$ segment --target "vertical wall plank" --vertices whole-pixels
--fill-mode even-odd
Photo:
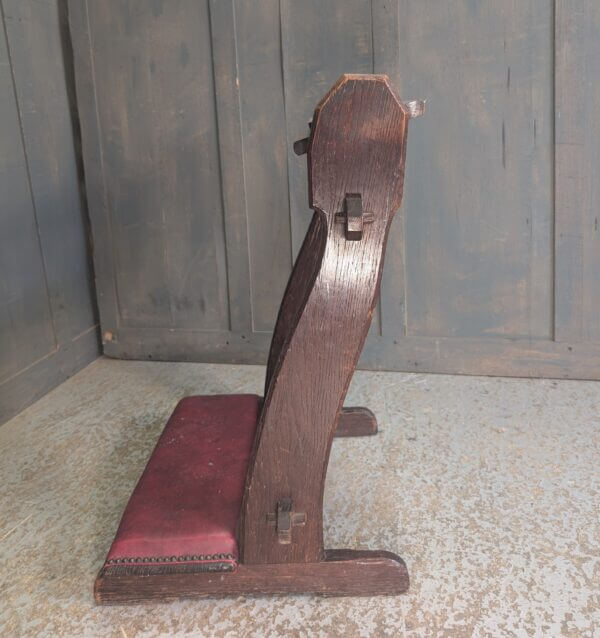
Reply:
[[[229,326],[229,301],[227,287],[227,266],[217,124],[210,24],[208,0],[177,4],[162,2],[162,14],[153,23],[155,30],[150,41],[151,46],[160,46],[161,57],[154,55],[156,78],[151,79],[152,93],[160,96],[161,111],[158,115],[162,129],[160,143],[161,167],[168,177],[164,180],[161,207],[164,211],[172,324],[184,329],[227,330]],[[155,83],[159,83],[164,89],[157,93]],[[140,54],[140,66],[143,67],[144,50]]]
[[[405,206],[397,213],[390,230],[381,284],[380,312],[381,330],[383,336],[395,342],[406,335],[405,243],[404,228]],[[398,87],[402,69],[399,51],[399,0],[372,0],[373,42],[373,72],[387,74],[393,85]],[[400,95],[401,100],[420,99],[421,96]],[[424,126],[420,121],[410,126],[411,131],[415,126]],[[409,134],[408,145],[408,157],[411,158]]]
[[[91,37],[90,44],[98,123],[102,132],[101,153],[107,194],[106,211],[109,234],[106,239],[111,247],[112,268],[120,315],[116,318],[117,338],[119,324],[130,325],[171,326],[171,311],[165,231],[165,212],[161,206],[161,182],[165,176],[160,153],[160,134],[164,129],[153,117],[158,115],[152,103],[151,83],[145,76],[149,71],[148,54],[144,58],[144,70],[135,67],[139,62],[138,48],[152,48],[148,38],[150,15],[150,4],[139,15],[132,3],[117,4],[111,1],[102,3],[86,2]],[[146,28],[140,34],[142,22]],[[162,52],[157,46],[156,53]]]
[[[57,341],[61,344],[83,332],[96,323],[94,308],[90,301],[94,295],[89,264],[87,228],[79,187],[79,176],[76,161],[73,125],[69,93],[75,89],[66,85],[72,71],[72,60],[63,58],[63,46],[68,37],[68,27],[55,2],[43,3],[24,2],[20,0],[4,0],[3,4],[7,21],[7,33],[11,52],[16,91],[21,110],[23,133],[31,179],[32,194],[36,205],[36,217],[41,248],[44,257],[49,295]]]
[[[547,0],[529,0],[508,5],[490,1],[474,3],[464,0],[441,4],[433,0],[418,2],[400,1],[399,40],[402,75],[397,84],[402,95],[428,98],[426,117],[410,130],[405,195],[406,271],[407,333],[423,337],[475,337],[549,339],[552,325],[552,3]]]
[[[584,329],[583,340],[587,342],[600,342],[600,297],[598,293],[600,277],[600,123],[598,115],[600,108],[600,39],[598,35],[600,28],[600,3],[590,0],[585,1],[585,81],[586,93],[584,97],[585,114],[582,126],[586,133],[585,163],[584,170],[586,185],[585,192],[588,200],[585,204],[585,216],[583,228],[584,244],[584,270],[583,321]]]
[[[252,332],[252,298],[245,179],[237,43],[237,32],[234,0],[210,0],[211,39],[219,139],[219,152],[227,254],[230,327],[233,332],[248,333]]]
[[[558,341],[579,341],[583,335],[583,220],[586,201],[584,165],[585,143],[586,132],[583,125],[585,112],[584,9],[585,2],[581,0],[570,1],[556,0],[555,7],[555,295],[554,338]]]
[[[85,210],[79,189],[71,60],[65,4],[54,0],[46,2],[2,0],[0,4],[0,366],[0,423],[14,415],[99,355],[97,328],[90,273]]]
[[[115,248],[112,238],[112,230],[109,214],[109,196],[107,189],[102,150],[103,137],[97,105],[97,92],[94,63],[92,38],[87,1],[68,0],[68,13],[74,60],[77,105],[82,134],[82,152],[85,169],[85,185],[91,230],[93,239],[93,258],[95,277],[96,300],[100,318],[102,340],[116,338],[120,313],[115,268]]]
[[[120,316],[122,325],[173,326],[218,330],[229,327],[224,235],[220,186],[213,79],[211,57],[208,2],[182,2],[143,4],[112,2],[88,4],[98,118],[103,137],[101,152],[104,164],[106,187],[109,194],[108,211]]]
[[[284,92],[281,64],[281,45],[278,0],[236,0],[235,8],[243,139],[243,159],[249,244],[253,316],[253,326],[255,331],[271,331],[275,321],[280,301],[291,270],[292,260],[290,244],[290,230]]]
[[[0,153],[0,200],[2,212],[0,216],[0,353],[0,381],[4,381],[49,353],[56,348],[56,339],[47,288],[45,270],[38,237],[35,211],[26,156],[21,134],[21,124],[13,82],[13,72],[5,32],[5,16],[3,10],[0,34]]]
[[[566,1],[556,0],[555,101],[556,116],[555,131],[555,339],[560,342],[597,341],[600,337],[600,301],[597,293],[600,268],[600,230],[599,226],[600,192],[598,174],[600,163],[600,126],[598,122],[598,108],[600,104],[600,44],[597,35],[600,24],[600,7],[597,2],[582,0]]]

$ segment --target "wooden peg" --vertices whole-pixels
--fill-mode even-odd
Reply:
[[[362,198],[360,194],[346,194],[344,205],[345,221],[345,231],[346,239],[352,241],[357,241],[362,239],[363,233],[363,225],[364,221],[363,216]]]
[[[296,155],[300,156],[307,153],[309,141],[308,137],[301,139],[294,142],[293,147],[294,151]]]
[[[272,523],[275,523],[278,540],[279,544],[291,544],[292,538],[292,527],[304,525],[306,521],[306,513],[293,512],[293,501],[289,498],[283,498],[277,504],[277,508],[275,513],[268,513],[267,520]]]

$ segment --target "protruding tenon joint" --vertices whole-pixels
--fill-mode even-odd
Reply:
[[[426,102],[426,100],[413,100],[404,103],[404,105],[408,110],[410,119],[413,119],[420,116],[424,113]]]
[[[364,222],[363,215],[362,198],[360,194],[346,194],[344,205],[345,221],[345,232],[347,240],[357,241],[362,239]]]
[[[345,235],[347,240],[352,241],[358,241],[362,239],[364,225],[373,221],[373,215],[363,211],[361,194],[355,193],[348,193],[344,199],[344,208],[343,212],[335,214],[336,222],[343,222],[345,225]]]
[[[292,538],[292,526],[303,526],[306,522],[306,513],[293,512],[293,501],[289,498],[283,498],[277,504],[276,512],[267,514],[267,521],[275,524],[279,544],[291,544]]]
[[[296,155],[300,156],[307,153],[308,149],[309,142],[309,138],[307,137],[302,139],[301,139],[294,142],[293,147],[294,151]]]

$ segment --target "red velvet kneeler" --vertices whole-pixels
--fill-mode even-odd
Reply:
[[[235,571],[238,557],[237,526],[249,461],[254,439],[261,396],[253,395],[187,396],[176,406],[130,499],[104,565],[125,564],[129,566],[186,563],[206,571]]]

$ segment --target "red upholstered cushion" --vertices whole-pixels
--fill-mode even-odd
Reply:
[[[107,558],[107,563],[119,563],[126,557],[130,563],[175,561],[237,560],[238,554],[236,531],[249,459],[254,439],[260,399],[257,395],[221,395],[217,396],[193,396],[182,399],[173,412],[129,501]]]

